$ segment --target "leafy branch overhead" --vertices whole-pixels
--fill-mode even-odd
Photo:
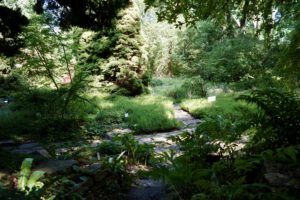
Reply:
[[[275,0],[235,0],[229,1],[207,0],[176,0],[172,1],[166,0],[144,0],[148,7],[154,6],[159,8],[158,15],[160,20],[167,20],[170,22],[179,24],[186,23],[191,25],[200,20],[204,20],[211,19],[227,27],[231,26],[234,24],[240,28],[244,28],[248,22],[252,22],[254,26],[257,23],[261,24],[261,28],[269,33],[270,29],[283,18],[295,15],[297,11],[294,6],[299,2],[296,0],[287,1]],[[184,21],[180,20],[184,17]]]

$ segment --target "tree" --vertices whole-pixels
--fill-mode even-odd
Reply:
[[[144,92],[148,81],[145,76],[146,68],[146,56],[143,47],[143,40],[140,33],[141,24],[140,19],[141,18],[140,13],[135,1],[130,1],[131,5],[120,11],[116,18],[115,27],[108,28],[104,30],[96,32],[87,32],[82,35],[82,41],[87,41],[80,45],[87,47],[82,49],[80,57],[80,62],[85,68],[85,70],[90,71],[93,75],[98,76],[100,82],[108,81],[126,89],[130,95],[136,95]]]
[[[19,48],[23,45],[23,40],[18,37],[20,32],[21,32],[22,26],[23,26],[27,25],[29,21],[28,20],[24,15],[23,16],[20,9],[18,9],[14,10],[5,6],[6,5],[1,5],[2,1],[2,0],[0,2],[0,54],[2,54],[6,56],[12,56],[17,53],[19,52]]]
[[[296,0],[285,1],[279,0],[228,0],[224,1],[212,0],[178,0],[174,1],[164,0],[145,0],[148,7],[155,6],[159,8],[158,16],[160,20],[167,20],[170,22],[177,23],[178,25],[183,24],[193,25],[200,20],[210,19],[220,25],[225,29],[230,30],[234,25],[238,27],[242,30],[247,26],[254,28],[258,31],[255,32],[263,31],[264,33],[266,44],[270,44],[272,32],[276,26],[277,27],[288,20],[292,22],[289,29],[292,33],[290,36],[284,57],[283,62],[279,63],[280,67],[285,73],[280,74],[287,74],[286,78],[291,79],[294,85],[299,82],[299,62],[298,64],[299,47],[299,11],[300,1]]]
[[[176,41],[178,37],[177,35],[179,31],[174,25],[166,22],[159,22],[155,13],[155,9],[150,9],[143,13],[141,28],[142,32],[148,57],[148,64],[147,62],[148,70],[153,74],[157,76],[169,75],[172,74],[172,62],[171,57]]]
[[[98,30],[107,27],[111,27],[116,16],[119,10],[129,5],[129,0],[84,0],[86,1],[78,0],[37,0],[35,7],[36,12],[39,14],[46,12],[54,17],[54,19],[58,20],[59,26],[67,28],[73,26],[78,26],[84,28],[89,28],[94,30]]]

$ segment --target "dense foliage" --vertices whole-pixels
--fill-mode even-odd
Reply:
[[[147,91],[145,87],[148,84],[150,75],[146,73],[146,55],[143,49],[143,41],[140,32],[141,25],[139,11],[136,3],[132,3],[128,8],[123,10],[118,14],[115,27],[96,34],[88,41],[88,38],[82,38],[87,40],[84,48],[80,55],[81,63],[82,61],[93,74],[98,75],[98,81],[107,81],[112,82],[126,89],[128,94],[133,95],[140,94]]]
[[[35,7],[36,12],[40,14],[44,12],[54,15],[53,17],[57,18],[59,25],[63,27],[79,26],[80,27],[94,29],[98,30],[103,28],[112,26],[114,20],[119,10],[125,7],[129,4],[130,0],[116,0],[112,1],[100,0],[77,1],[61,0],[37,0]]]
[[[155,177],[163,178],[166,182],[170,184],[170,189],[177,191],[178,198],[187,199],[275,199],[293,199],[298,197],[297,189],[293,184],[289,187],[284,189],[279,187],[272,188],[267,181],[270,172],[273,165],[279,166],[274,170],[278,173],[289,174],[294,177],[299,177],[291,171],[299,166],[299,143],[294,139],[298,138],[299,133],[289,129],[292,127],[297,128],[299,111],[297,111],[299,104],[298,99],[290,93],[287,97],[282,95],[287,93],[271,90],[266,91],[257,91],[250,95],[246,95],[239,98],[255,104],[263,110],[263,114],[258,110],[245,105],[232,108],[222,113],[222,110],[218,110],[217,105],[207,108],[202,117],[204,121],[193,134],[185,133],[172,139],[180,145],[183,154],[176,156],[172,152],[163,154],[159,162],[163,161],[171,164],[171,166],[157,164],[152,174]],[[246,148],[241,153],[238,141],[242,136],[248,136],[251,138]],[[287,142],[289,135],[294,141]],[[285,125],[285,120],[288,124],[292,123],[294,125]],[[285,113],[283,118],[280,117],[281,113]],[[291,120],[287,120],[285,116],[289,116]],[[289,109],[296,109],[294,113]],[[285,163],[285,168],[281,167]],[[295,116],[294,121],[292,116]]]
[[[268,51],[263,46],[262,42],[258,40],[250,34],[242,34],[238,33],[233,37],[224,36],[220,34],[221,28],[211,22],[199,22],[195,27],[190,28],[183,32],[178,42],[178,44],[173,54],[173,73],[178,74],[186,73],[193,74],[199,74],[204,80],[219,82],[237,82],[246,79],[254,79],[266,68],[272,68],[272,66],[265,66],[268,54],[264,53]]]

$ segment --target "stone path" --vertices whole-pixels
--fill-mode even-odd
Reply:
[[[178,130],[167,132],[158,133],[149,135],[142,135],[134,136],[136,140],[140,143],[155,144],[156,145],[155,149],[155,153],[159,154],[163,152],[169,151],[172,149],[179,152],[179,147],[173,142],[167,139],[171,136],[176,136],[186,131],[191,132],[195,130],[197,126],[201,121],[198,119],[193,118],[190,114],[185,111],[181,109],[179,105],[174,105],[175,118],[182,124],[182,127]],[[166,192],[166,187],[163,183],[159,181],[155,181],[150,178],[145,179],[137,179],[135,184],[127,194],[126,197],[127,200],[165,200],[172,199],[172,194]]]
[[[184,132],[193,132],[201,121],[200,120],[193,117],[187,112],[181,109],[179,105],[174,105],[174,112],[176,120],[182,124],[182,127],[178,130],[153,134],[141,135],[134,136],[137,141],[138,139],[139,143],[155,144],[156,145],[155,150],[156,153],[161,153],[165,151],[169,151],[170,149],[177,150],[175,143],[167,139],[171,136],[176,136]]]

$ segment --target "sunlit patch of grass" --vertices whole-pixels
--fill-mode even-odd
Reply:
[[[204,98],[201,98],[197,99],[187,99],[185,100],[180,104],[181,108],[187,111],[193,115],[197,115],[197,111],[207,108],[212,106],[212,103],[210,103]]]
[[[99,100],[100,113],[97,115],[97,119],[101,124],[127,123],[129,127],[139,134],[162,131],[170,130],[174,129],[178,127],[178,123],[174,116],[173,105],[172,101],[168,100],[167,98],[156,96],[147,95],[143,96],[132,98],[122,96],[118,96],[110,99],[105,99]],[[128,117],[125,117],[125,113],[128,113]]]
[[[224,94],[216,96],[216,101],[214,102],[208,102],[207,98],[191,99],[184,100],[184,101],[180,104],[182,108],[192,114],[194,117],[201,118],[205,116],[221,115],[222,114],[226,115],[226,114],[235,112],[238,107],[246,107],[253,110],[257,108],[255,107],[257,106],[248,104],[243,101],[236,101],[235,99],[237,96],[233,94]]]

